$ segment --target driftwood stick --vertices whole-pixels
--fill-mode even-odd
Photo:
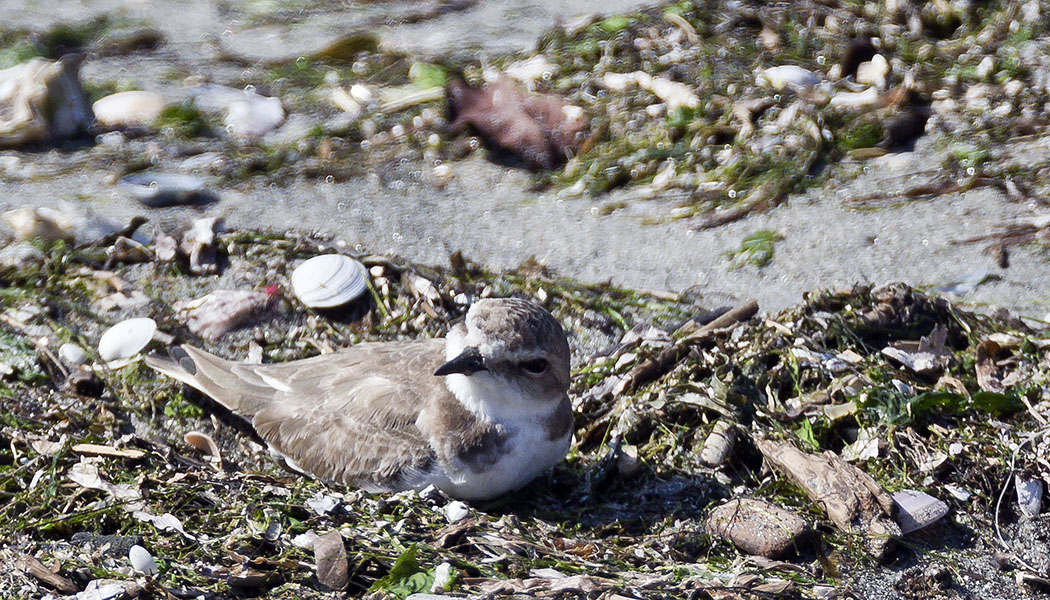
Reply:
[[[677,364],[686,357],[693,347],[699,343],[710,338],[716,332],[722,330],[749,319],[758,312],[758,303],[754,299],[733,308],[724,314],[677,341],[673,346],[665,349],[655,356],[636,366],[628,375],[623,390],[630,391],[661,376],[669,371]]]

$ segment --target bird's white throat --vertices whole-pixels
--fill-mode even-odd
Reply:
[[[445,385],[461,404],[481,419],[494,423],[505,424],[537,423],[550,417],[557,411],[561,397],[539,398],[526,394],[524,390],[512,380],[496,376],[486,371],[480,371],[471,375],[453,374],[445,376]],[[446,340],[446,359],[456,358],[466,347],[466,341],[461,333],[453,328]]]

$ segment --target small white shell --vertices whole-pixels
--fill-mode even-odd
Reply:
[[[811,87],[820,82],[820,78],[813,73],[803,68],[792,65],[783,65],[765,69],[759,74],[758,81],[759,85],[767,85],[778,91],[788,88],[795,90]]]
[[[116,324],[103,333],[99,341],[98,349],[100,357],[106,361],[132,357],[141,351],[150,341],[157,328],[156,322],[149,318],[132,318]]]
[[[184,434],[184,441],[188,444],[210,456],[221,458],[220,450],[212,438],[206,434],[194,431],[191,431]]]
[[[297,267],[291,275],[291,286],[297,298],[307,306],[315,308],[329,308],[343,305],[361,296],[367,288],[365,267],[360,263],[349,257],[337,253],[312,257]]]
[[[452,501],[441,509],[449,523],[455,523],[469,516],[469,507],[464,503],[460,501]]]
[[[148,576],[152,576],[157,574],[157,567],[154,559],[148,550],[137,544],[131,547],[129,551],[129,559],[131,564],[134,569]]]
[[[1042,483],[1040,479],[1034,478],[1030,479],[1021,475],[1015,475],[1015,485],[1019,508],[1025,516],[1031,518],[1036,516],[1040,513],[1042,506]]]
[[[78,346],[71,343],[65,343],[59,348],[58,353],[60,359],[70,365],[84,365],[87,361],[87,354]]]

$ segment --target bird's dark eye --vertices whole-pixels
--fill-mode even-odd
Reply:
[[[547,360],[541,358],[523,361],[520,365],[525,371],[534,374],[539,374],[544,372],[547,368],[548,364]]]

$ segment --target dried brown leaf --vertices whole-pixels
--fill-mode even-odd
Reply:
[[[1003,373],[995,361],[994,357],[1000,350],[999,344],[989,339],[984,339],[977,345],[975,359],[975,369],[978,385],[982,391],[1000,393],[1004,391],[1005,387],[1002,382],[1003,378]]]
[[[469,126],[489,143],[514,154],[532,169],[550,169],[563,162],[567,156],[576,152],[582,142],[588,122],[580,108],[572,106],[556,95],[526,94],[508,79],[502,79],[480,87],[472,87],[458,77],[448,81],[446,90],[450,124],[454,129]]]

